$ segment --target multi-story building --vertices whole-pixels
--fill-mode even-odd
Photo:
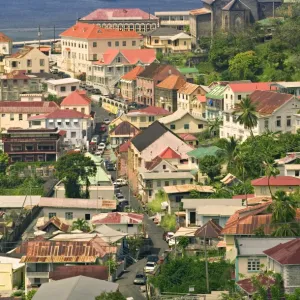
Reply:
[[[33,75],[26,74],[25,71],[17,70],[10,73],[0,76],[0,101],[15,100],[19,100],[20,94],[27,93],[34,93],[38,92],[42,90],[41,79]]]
[[[73,92],[79,89],[80,80],[73,78],[65,78],[61,79],[56,79],[46,81],[48,94],[49,93],[58,97],[65,97],[72,93]]]
[[[292,94],[296,96],[300,96],[300,82],[276,82],[269,85],[272,87],[272,90],[275,89],[280,92],[283,93],[287,93]]]
[[[184,32],[171,27],[161,27],[149,32],[145,34],[144,41],[144,46],[147,48],[156,49],[157,52],[166,53],[186,52],[191,50],[191,43],[192,39],[189,35]]]
[[[101,28],[99,25],[93,24],[88,24],[79,22],[60,34],[61,38],[62,54],[58,64],[62,69],[77,73],[87,72],[88,66],[94,62],[98,61],[107,50],[113,48],[120,49],[139,49],[143,37],[134,31],[120,31],[116,29]]]
[[[51,161],[56,161],[62,153],[62,146],[65,132],[57,129],[58,128],[50,129],[29,129],[15,128],[11,128],[1,133],[4,152],[8,154],[10,163],[19,162]]]
[[[170,75],[164,80],[159,83],[155,88],[155,95],[156,99],[155,100],[156,106],[161,107],[170,111],[171,112],[175,112],[177,109],[177,92],[186,82],[185,78],[183,76],[179,75]]]
[[[0,57],[7,56],[5,55],[10,55],[12,52],[12,39],[5,35],[4,33],[0,32]]]
[[[140,9],[136,8],[102,8],[96,10],[92,12],[88,15],[78,20],[79,22],[96,24],[104,28],[112,28],[121,31],[134,31],[142,33],[152,30],[156,29],[159,25],[159,19],[148,12],[145,12]]]
[[[61,110],[59,109],[51,113],[44,115],[32,116],[28,118],[30,128],[56,128],[65,131],[65,137],[64,142],[71,146],[86,146],[88,141],[91,139],[93,128],[93,121],[90,116],[75,110]]]
[[[24,70],[27,74],[34,73],[49,73],[49,57],[40,51],[38,47],[26,46],[18,52],[12,54],[9,56],[5,57],[4,62],[4,69],[6,73],[9,73],[16,70]]]
[[[86,91],[82,90],[76,90],[70,94],[65,98],[63,100],[60,105],[61,109],[68,110],[72,110],[80,112],[84,114],[90,115],[91,113],[91,99],[87,96]]]
[[[190,25],[189,18],[189,11],[162,11],[158,12],[155,12],[155,16],[159,18],[160,27],[172,27],[179,30],[183,30],[189,26]]]
[[[101,89],[107,89],[108,87],[110,93],[114,93],[115,86],[120,80],[122,76],[133,69],[137,65],[145,66],[157,61],[156,58],[156,54],[154,49],[125,49],[121,50],[117,49],[109,49],[100,57],[99,61],[95,62],[88,68],[87,75],[87,83],[92,85]]]
[[[269,91],[261,91],[257,90],[249,96],[251,100],[256,106],[256,110],[258,118],[257,126],[251,129],[254,135],[259,135],[267,131],[278,132],[292,132],[293,127],[292,120],[292,116],[300,109],[300,101],[293,95],[289,94],[285,94]],[[241,124],[237,122],[238,115],[233,113],[236,112],[232,109],[224,112],[223,120],[223,124],[220,129],[220,138],[228,138],[233,136],[244,141],[244,140],[251,135],[251,131]]]
[[[136,99],[136,88],[137,90],[136,81],[137,77],[145,68],[142,66],[136,66],[136,67],[121,77],[120,82],[120,89],[122,97],[127,100],[131,101],[135,101]]]
[[[215,119],[221,117],[224,110],[224,93],[228,82],[224,82],[226,83],[220,83],[215,85],[206,95],[206,118],[209,119]]]
[[[5,130],[17,126],[24,129],[29,128],[28,118],[32,116],[37,116],[41,114],[48,114],[60,108],[55,102],[37,101],[0,101],[0,112],[1,116],[0,121],[0,129]]]
[[[176,75],[180,75],[180,73],[177,69],[170,65],[160,64],[156,63],[152,63],[152,64],[144,68],[146,69],[140,73],[137,77],[137,86],[136,101],[149,105],[154,106],[156,105],[155,101],[156,97],[155,92],[155,86],[161,82],[169,76],[173,74]]]

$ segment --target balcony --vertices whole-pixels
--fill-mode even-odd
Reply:
[[[27,272],[27,277],[30,278],[49,278],[49,272]]]
[[[160,22],[162,26],[181,26],[179,25],[183,26],[187,25],[188,27],[189,23],[189,20],[161,20]]]

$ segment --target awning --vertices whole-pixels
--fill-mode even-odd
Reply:
[[[61,119],[57,119],[57,122],[62,122],[62,120]]]
[[[226,247],[226,242],[224,241],[219,241],[217,245],[218,248],[222,248]]]
[[[66,51],[71,51],[71,49],[69,48],[65,48]]]
[[[70,119],[65,119],[65,122],[70,122]]]
[[[75,123],[80,121],[78,119],[74,119],[73,122],[75,122]]]
[[[55,120],[51,119],[50,118],[49,123],[53,123],[54,121]]]

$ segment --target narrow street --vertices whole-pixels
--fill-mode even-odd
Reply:
[[[128,267],[126,271],[118,280],[120,288],[120,292],[126,297],[133,297],[134,300],[142,300],[146,298],[143,295],[140,290],[140,286],[133,285],[133,281],[137,272],[142,272],[144,267],[146,263],[146,258],[140,260]],[[162,255],[164,251],[168,249],[168,245],[163,239],[163,229],[159,227],[149,218],[147,214],[144,214],[144,220],[146,227],[147,233],[153,244],[151,251],[152,254]],[[122,193],[129,202],[131,207],[135,210],[140,210],[142,207],[140,203],[129,190],[129,186],[126,186],[121,188]],[[96,114],[96,121],[105,119],[103,118],[108,118],[112,119],[114,117],[109,116],[108,112],[101,108],[95,103],[92,103],[92,109]],[[116,178],[116,172],[110,172],[112,177]]]

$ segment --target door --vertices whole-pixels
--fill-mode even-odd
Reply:
[[[196,212],[190,212],[190,224],[196,224]]]

